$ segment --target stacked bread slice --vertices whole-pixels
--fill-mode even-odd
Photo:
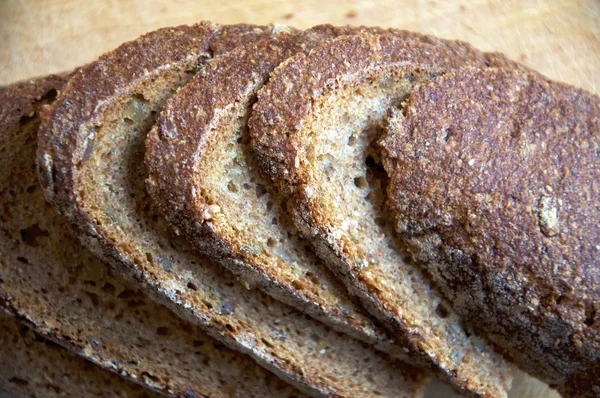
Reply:
[[[0,312],[0,396],[13,398],[38,397],[56,398],[67,396],[111,397],[158,398],[160,395],[144,388],[88,362],[83,358],[35,334],[31,329],[5,314]]]
[[[399,227],[405,210],[386,172],[396,179],[394,160],[403,135],[392,131],[416,91],[426,103],[436,103],[454,93],[427,89],[447,77],[483,71],[545,79],[499,54],[482,53],[468,44],[395,29],[319,26],[303,31],[283,26],[221,25],[205,22],[196,25],[162,29],[123,45],[69,75],[11,87],[0,94],[3,110],[1,196],[11,209],[2,220],[2,248],[0,290],[2,307],[40,333],[98,364],[163,393],[179,396],[276,396],[423,397],[430,372],[464,396],[509,397],[513,370],[507,359],[571,396],[594,395],[598,338],[593,303],[583,309],[587,350],[573,349],[563,340],[562,351],[576,363],[560,371],[552,360],[545,369],[541,346],[533,336],[515,352],[510,336],[496,337],[491,319],[481,322],[456,298],[456,283],[444,286],[423,253],[423,239],[415,246]],[[591,133],[587,148],[597,148],[598,97],[589,96],[587,119],[577,127]],[[377,142],[387,128],[383,152]],[[41,190],[36,183],[35,147]],[[599,292],[591,284],[586,299]],[[428,212],[421,212],[425,225],[431,219]],[[263,368],[302,391],[286,385]],[[388,187],[392,208],[386,205]],[[429,200],[424,191],[415,197]],[[528,336],[538,333],[537,323]],[[529,105],[543,107],[544,100]],[[410,165],[401,169],[410,176]]]

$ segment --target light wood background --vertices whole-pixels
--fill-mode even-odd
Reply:
[[[468,41],[485,51],[501,51],[552,78],[579,86],[596,93],[600,93],[600,0],[447,0],[404,0],[392,1],[358,0],[331,1],[319,0],[241,0],[237,1],[199,0],[120,0],[94,1],[60,0],[0,0],[0,85],[50,73],[66,71],[88,62],[121,43],[159,27],[192,23],[205,19],[226,23],[249,22],[261,24],[276,22],[304,28],[320,23],[380,25],[386,27],[399,27]],[[518,376],[512,396],[533,397],[547,397],[553,395],[547,388],[523,376]],[[429,397],[446,395],[434,389],[429,392]]]
[[[478,0],[408,0],[386,1],[367,0],[339,1],[313,0],[237,0],[222,1],[214,0],[113,0],[99,1],[65,0],[0,0],[0,85],[48,73],[65,71],[92,60],[124,41],[133,39],[145,32],[164,26],[192,23],[206,18],[223,23],[247,22],[266,23],[274,21],[304,28],[320,23],[349,24],[364,24],[400,27],[468,41],[483,50],[501,51],[552,78],[580,86],[596,93],[600,92],[600,0],[502,0],[498,1]]]

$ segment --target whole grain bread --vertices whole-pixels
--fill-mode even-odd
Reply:
[[[470,69],[438,78],[414,91],[402,109],[392,109],[385,125],[383,163],[391,179],[388,190],[395,228],[436,284],[460,314],[496,344],[524,370],[558,388],[566,396],[600,396],[600,197],[600,98],[583,90],[543,79],[533,74],[497,69],[480,70]]]
[[[79,71],[71,80],[55,104],[40,137],[39,161],[46,195],[74,225],[82,239],[90,249],[113,264],[114,268],[182,317],[200,326],[230,347],[249,354],[262,365],[311,394],[341,396],[420,396],[426,379],[422,373],[374,352],[368,346],[336,332],[292,309],[239,283],[228,271],[193,253],[182,239],[169,235],[167,224],[155,211],[144,188],[146,173],[143,163],[145,138],[164,102],[205,63],[203,43],[217,49],[220,38],[190,41],[191,28],[182,28],[162,31],[165,37],[157,42],[153,39],[160,31],[126,44]],[[285,28],[266,31],[267,36],[288,35]],[[147,54],[161,54],[155,58]]]
[[[364,35],[338,38],[316,48],[307,55],[299,54],[285,62],[272,73],[269,83],[260,91],[249,122],[252,144],[264,168],[273,178],[280,192],[288,197],[296,225],[312,242],[317,252],[327,264],[346,284],[350,292],[360,298],[367,309],[388,325],[413,359],[426,365],[464,394],[483,396],[505,396],[510,386],[510,368],[494,350],[482,340],[470,335],[457,316],[417,269],[406,262],[406,252],[396,245],[383,205],[385,182],[374,143],[380,136],[379,124],[389,106],[400,103],[413,88],[437,75],[468,65],[487,66],[486,60],[469,58],[469,45],[456,42],[451,46],[417,45],[392,36]]]
[[[0,97],[0,201],[5,209],[0,217],[0,308],[46,338],[62,345],[92,362],[164,394],[180,396],[273,396],[290,397],[303,395],[273,375],[259,367],[248,357],[223,346],[197,327],[181,320],[165,308],[148,299],[135,287],[112,275],[107,265],[100,261],[80,244],[66,221],[47,204],[38,183],[35,160],[40,107],[53,101],[65,81],[62,76],[50,76],[43,79],[12,85]]]
[[[318,44],[342,35],[366,33],[392,34],[405,41],[443,45],[444,41],[412,32],[381,28],[320,25],[301,33],[262,40],[246,47],[239,48],[213,62],[194,77],[192,81],[170,99],[146,141],[147,187],[152,198],[169,222],[184,233],[192,245],[215,261],[226,266],[245,281],[255,284],[265,292],[356,338],[360,339],[398,357],[407,357],[403,346],[394,344],[387,332],[380,327],[350,298],[345,290],[312,253],[309,243],[301,239],[282,204],[283,200],[271,187],[267,177],[261,173],[249,146],[246,124],[258,90],[266,83],[272,70],[285,60],[299,52],[307,53]],[[483,59],[484,55],[476,50],[466,47],[473,59]]]
[[[27,327],[20,324],[12,318],[0,311],[0,396],[12,398],[41,397],[45,398],[64,397],[84,397],[158,398],[160,395],[99,367],[56,344],[39,336]]]

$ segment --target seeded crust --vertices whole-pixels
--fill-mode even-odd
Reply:
[[[582,90],[522,72],[489,69],[463,71],[438,78],[414,91],[403,109],[390,111],[383,142],[385,167],[391,179],[388,191],[396,228],[415,256],[457,311],[506,352],[521,368],[557,388],[566,396],[600,396],[600,243],[600,167],[600,98]]]
[[[311,28],[299,35],[291,34],[261,41],[244,48],[239,48],[213,62],[196,76],[194,80],[170,99],[158,122],[148,136],[146,160],[149,171],[147,187],[151,196],[166,217],[178,230],[182,230],[192,244],[212,259],[226,266],[244,280],[252,282],[269,294],[354,337],[369,343],[397,357],[406,358],[405,347],[394,344],[385,330],[377,326],[369,316],[348,297],[345,290],[305,246],[310,244],[300,238],[282,206],[282,198],[270,188],[270,183],[260,172],[249,147],[246,123],[257,92],[267,80],[272,70],[283,61],[299,52],[306,53],[318,44],[342,35],[366,33],[392,34],[404,40],[441,44],[442,40],[411,32],[380,28],[322,25]],[[483,54],[472,48],[464,47],[471,57],[483,59]],[[258,242],[258,233],[266,238]]]
[[[20,324],[14,319],[0,312],[0,396],[14,398],[39,397],[50,398],[67,396],[78,397],[84,397],[159,398],[159,394],[143,388],[111,372],[105,370],[66,350],[60,346],[37,335],[30,329]]]
[[[143,164],[145,138],[155,119],[172,92],[186,83],[203,64],[204,49],[197,43],[184,48],[175,38],[163,41],[164,52],[155,47],[149,35],[125,45],[78,72],[58,99],[48,117],[40,139],[39,162],[47,196],[74,225],[80,237],[89,248],[112,264],[117,271],[186,320],[198,325],[228,346],[252,356],[257,362],[310,394],[338,396],[420,396],[427,378],[420,372],[375,353],[367,346],[331,330],[306,316],[239,283],[224,269],[193,253],[180,238],[168,234],[167,224],[154,210],[144,188],[146,173]],[[285,34],[286,29],[277,27],[265,31],[263,38]],[[147,53],[162,54],[149,66]],[[184,63],[169,59],[168,51],[175,51],[175,59],[184,58]],[[137,52],[128,51],[129,47],[140,47]],[[250,39],[239,45],[250,45]]]
[[[228,349],[208,336],[201,329],[181,320],[165,308],[148,299],[136,288],[111,275],[108,267],[84,248],[72,233],[69,225],[45,201],[37,180],[35,157],[40,106],[51,101],[65,82],[64,77],[50,76],[45,78],[12,86],[0,97],[0,200],[5,210],[0,218],[0,308],[40,334],[102,367],[165,394],[181,396],[242,396],[246,395],[291,397],[303,395],[258,366],[248,357]]]
[[[405,344],[412,359],[427,365],[460,392],[475,396],[505,396],[510,386],[510,368],[492,348],[479,339],[468,338],[458,318],[432,289],[417,269],[403,262],[404,253],[395,247],[385,226],[386,215],[372,201],[383,202],[382,186],[386,183],[378,175],[377,166],[371,171],[365,171],[365,163],[375,163],[376,154],[363,153],[378,136],[377,126],[389,105],[400,102],[411,89],[436,75],[469,64],[487,66],[486,61],[459,55],[462,43],[455,42],[452,47],[446,45],[421,47],[390,36],[361,35],[336,39],[313,50],[309,55],[299,54],[285,62],[272,73],[269,83],[260,91],[249,122],[252,144],[264,168],[273,178],[279,190],[288,197],[296,225],[312,242],[317,252],[327,264],[346,284],[349,291],[360,298],[367,309],[390,327],[400,344]],[[353,220],[357,215],[352,203],[360,196],[361,206],[373,206],[370,214],[359,221]],[[374,224],[373,218],[381,219],[382,224],[372,231],[362,231],[363,221]],[[368,102],[352,106],[342,102],[363,98]],[[359,174],[353,179],[344,175],[355,168]],[[347,134],[344,125],[353,123]],[[363,109],[369,109],[368,116],[362,115]],[[366,267],[360,263],[365,255]],[[345,183],[353,186],[342,190]]]

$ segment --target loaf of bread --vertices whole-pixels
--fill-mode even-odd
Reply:
[[[599,396],[600,389],[600,210],[600,98],[583,90],[543,79],[535,74],[499,69],[480,70],[469,69],[438,78],[414,91],[402,108],[391,110],[385,126],[383,161],[390,178],[388,192],[395,228],[441,292],[449,299],[456,311],[498,346],[524,370],[555,386],[567,396]]]
[[[201,24],[161,29],[122,45],[69,75],[48,77],[0,89],[0,199],[5,209],[0,217],[0,306],[11,318],[0,317],[0,341],[14,341],[20,349],[0,351],[0,394],[27,395],[153,396],[156,392],[174,396],[264,396],[415,397],[453,394],[439,389],[441,380],[464,396],[513,397],[511,361],[569,397],[600,397],[600,291],[598,223],[600,100],[587,92],[553,82],[498,53],[484,53],[467,44],[395,29],[322,25],[303,31],[285,26]],[[56,361],[49,384],[41,382],[48,361]],[[426,390],[430,370],[439,380]]]

